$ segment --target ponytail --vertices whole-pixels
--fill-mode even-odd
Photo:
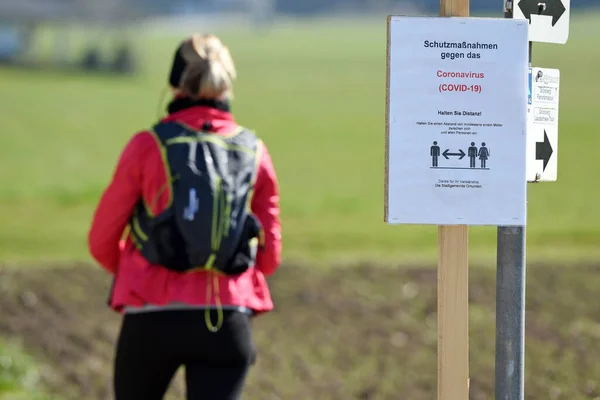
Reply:
[[[236,70],[231,56],[227,47],[215,35],[193,35],[192,37],[184,41],[178,49],[171,73],[171,85],[186,96],[194,98],[223,100],[232,98],[233,83],[236,78]]]

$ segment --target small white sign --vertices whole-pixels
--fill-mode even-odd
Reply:
[[[386,168],[386,198],[385,221],[392,224],[481,225],[526,225],[526,143],[528,59],[528,22],[513,19],[410,17],[388,17],[388,58]]]
[[[513,0],[513,19],[526,19],[530,22],[529,35],[529,41],[562,44],[567,42],[569,34],[570,12],[570,0]]]
[[[557,181],[557,160],[558,126],[559,89],[560,73],[558,69],[530,68],[529,76],[527,146],[527,182],[552,181]]]

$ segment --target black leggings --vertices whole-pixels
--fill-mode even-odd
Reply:
[[[187,400],[239,400],[250,366],[255,362],[256,352],[252,337],[250,316],[236,311],[224,311],[223,325],[217,333],[210,332],[205,323],[205,314],[203,310],[168,310],[125,315],[116,350],[114,377],[115,400],[162,400],[174,375],[180,366],[184,365],[186,370]],[[216,313],[211,320],[216,321]]]

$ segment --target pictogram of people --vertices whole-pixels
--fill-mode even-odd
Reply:
[[[479,158],[481,162],[481,168],[486,168],[486,162],[488,159],[490,155],[490,153],[487,147],[485,142],[482,142],[481,146],[478,153]]]
[[[437,144],[437,141],[434,141],[433,144],[430,149],[430,154],[432,158],[432,165],[433,167],[437,167],[438,165],[438,158],[440,155],[440,148]]]
[[[475,168],[476,166],[476,158],[478,154],[478,150],[476,146],[475,147],[475,142],[471,142],[471,146],[468,149],[468,150],[467,154],[470,160],[470,168]]]

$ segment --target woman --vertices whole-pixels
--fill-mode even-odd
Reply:
[[[239,399],[250,366],[254,363],[255,351],[251,329],[251,317],[269,311],[273,306],[265,277],[274,273],[280,264],[281,242],[278,184],[273,165],[265,145],[250,132],[236,124],[229,108],[236,71],[228,50],[217,37],[210,35],[195,35],[181,43],[175,54],[169,80],[175,96],[168,106],[168,114],[152,129],[135,133],[122,152],[111,181],[103,194],[94,216],[88,238],[90,253],[114,278],[110,299],[110,307],[124,315],[116,350],[114,380],[116,400],[161,400],[179,366],[186,366],[187,399]]]

